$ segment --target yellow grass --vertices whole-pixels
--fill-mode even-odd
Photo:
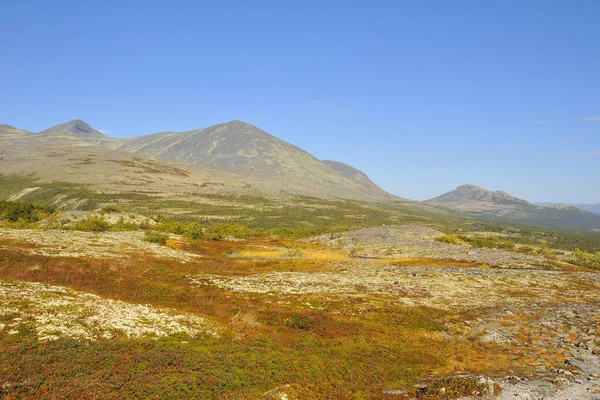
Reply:
[[[286,248],[285,250],[243,250],[239,252],[239,256],[243,258],[279,259],[291,258],[300,259],[306,259],[330,262],[345,262],[349,260],[348,256],[342,253],[325,251],[316,251],[303,249],[299,249],[295,254],[293,249],[291,255]]]

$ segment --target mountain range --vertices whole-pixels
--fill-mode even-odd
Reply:
[[[173,166],[186,171],[187,179],[176,183],[181,191],[205,184],[207,179],[226,184],[222,190],[235,189],[235,193],[281,195],[301,195],[325,198],[332,197],[371,201],[392,201],[400,198],[386,192],[375,184],[364,174],[343,163],[321,161],[302,149],[279,139],[252,125],[239,121],[234,121],[205,128],[182,132],[166,132],[125,139],[111,138],[94,129],[84,121],[75,120],[33,133],[7,125],[0,126],[0,158],[3,162],[0,173],[36,174],[41,180],[77,180],[105,188],[120,180],[118,187],[129,186],[126,182],[138,182],[141,176],[130,176],[136,173],[170,170]],[[149,176],[144,176],[145,187],[151,190],[156,180]],[[167,178],[157,180],[167,185]]]
[[[61,182],[84,184],[96,191],[126,193],[143,191],[154,196],[178,196],[189,200],[201,194],[215,193],[283,198],[294,196],[346,199],[381,203],[410,202],[384,191],[363,172],[343,162],[318,159],[306,151],[282,140],[250,124],[238,120],[182,132],[162,132],[130,138],[112,138],[93,128],[82,120],[74,120],[34,133],[6,125],[0,125],[0,175],[31,175],[41,182]],[[464,185],[425,202],[411,202],[416,207],[463,213],[482,218],[572,229],[600,230],[600,216],[572,207],[535,205],[501,191],[490,191],[474,185]]]

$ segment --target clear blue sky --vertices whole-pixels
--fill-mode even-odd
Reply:
[[[358,167],[388,191],[412,199],[430,198],[466,182],[506,192],[533,201],[600,202],[600,0],[472,1],[365,1],[59,1],[0,0],[0,122],[35,131],[78,117],[112,136],[125,137],[167,130],[182,131],[237,119],[247,121],[322,158],[341,160]]]

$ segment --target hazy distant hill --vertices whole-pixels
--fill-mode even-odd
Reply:
[[[480,217],[516,222],[525,224],[568,229],[591,230],[600,230],[600,216],[569,206],[549,207],[534,205],[525,200],[514,197],[503,191],[490,191],[474,185],[462,185],[456,189],[429,200],[426,203],[468,213]]]
[[[446,203],[468,203],[472,202],[489,203],[496,205],[526,205],[531,204],[525,200],[514,197],[503,191],[490,191],[474,185],[462,185],[451,191],[429,200],[429,202]]]
[[[571,203],[569,203],[569,205],[585,211],[600,215],[600,203],[596,204]],[[535,203],[536,205],[552,207],[560,206],[562,204],[560,203]]]

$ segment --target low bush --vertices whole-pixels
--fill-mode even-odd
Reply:
[[[458,245],[463,243],[463,241],[458,237],[454,235],[450,234],[446,234],[438,238],[434,239],[439,242],[446,243],[454,244]]]
[[[119,206],[115,205],[110,205],[106,206],[101,209],[101,212],[108,213],[121,213],[122,211],[122,210]]]
[[[44,211],[27,202],[8,202],[4,201],[0,203],[0,219],[12,222],[22,221],[27,222],[36,222],[43,218],[45,213]]]
[[[144,240],[148,242],[163,245],[165,245],[168,239],[169,239],[168,235],[152,231],[146,231],[145,234]]]
[[[573,256],[575,257],[575,262],[579,265],[587,268],[596,269],[600,270],[600,252],[592,253],[586,252],[576,248],[573,252]]]
[[[73,229],[76,230],[90,232],[102,232],[106,231],[110,228],[110,224],[102,218],[98,217],[91,217],[78,221],[73,225]]]
[[[499,237],[495,236],[477,236],[468,238],[469,243],[474,247],[479,248],[498,248],[501,244]]]
[[[516,246],[514,242],[510,241],[504,241],[498,245],[498,248],[508,251],[514,251],[516,248]]]

